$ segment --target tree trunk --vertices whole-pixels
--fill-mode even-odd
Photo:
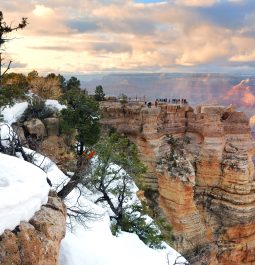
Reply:
[[[77,187],[77,186],[81,181],[85,174],[89,164],[89,160],[87,160],[84,156],[83,158],[82,156],[78,158],[77,165],[77,169],[76,171],[67,184],[58,192],[58,196],[62,199],[65,199],[70,192],[75,188]]]

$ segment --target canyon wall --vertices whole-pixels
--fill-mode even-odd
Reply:
[[[106,127],[113,127],[119,132],[127,135],[138,147],[142,161],[147,165],[148,171],[145,178],[146,186],[145,193],[152,207],[160,212],[162,211],[173,228],[174,247],[185,256],[193,264],[255,264],[255,192],[254,169],[252,159],[254,152],[254,147],[247,117],[242,112],[238,112],[232,107],[211,106],[207,105],[197,107],[196,112],[189,105],[173,105],[161,103],[150,108],[141,103],[102,102],[101,107],[103,118],[102,124]]]
[[[0,236],[0,264],[5,265],[57,265],[58,263],[59,249],[61,240],[65,237],[66,221],[66,208],[60,199],[52,192],[49,196],[48,203],[42,206],[41,210],[37,211],[32,219],[28,222],[21,222],[13,231],[7,230]]]

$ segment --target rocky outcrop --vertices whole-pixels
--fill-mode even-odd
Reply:
[[[30,120],[25,122],[24,124],[25,130],[26,130],[28,134],[36,136],[36,137],[41,139],[47,135],[45,126],[44,125],[42,121],[38,119],[32,119]]]
[[[49,197],[48,203],[42,206],[41,210],[37,211],[32,219],[28,222],[21,222],[13,231],[7,230],[0,236],[0,265],[57,265],[60,245],[61,240],[65,237],[66,217],[66,210],[64,205],[58,197],[52,193]]]
[[[62,169],[65,171],[75,171],[76,165],[76,160],[75,155],[72,151],[71,146],[67,145],[65,139],[61,136],[50,136],[46,138],[45,138],[40,145],[39,149],[40,153],[44,154],[48,157],[54,162]]]
[[[45,118],[43,121],[44,124],[46,128],[47,134],[49,136],[58,136],[59,134],[59,119],[54,117],[49,117],[51,118]]]
[[[192,264],[255,264],[255,192],[254,169],[252,160],[254,149],[247,117],[241,112],[237,112],[233,106],[226,108],[221,106],[205,105],[197,107],[196,111],[186,105],[181,106],[159,103],[157,107],[153,106],[149,108],[142,103],[103,102],[101,106],[104,117],[102,123],[107,127],[114,127],[121,133],[125,133],[138,147],[143,161],[148,167],[146,178],[147,189],[144,194],[151,200],[151,206],[159,206],[173,227],[175,248],[187,257]]]

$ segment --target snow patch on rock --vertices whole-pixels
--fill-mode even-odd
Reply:
[[[2,154],[0,154],[0,234],[2,234],[5,229],[13,229],[23,221],[29,221],[36,211],[40,209],[41,205],[46,203],[48,199],[49,186],[46,180],[46,174],[42,170],[35,166],[18,158]]]

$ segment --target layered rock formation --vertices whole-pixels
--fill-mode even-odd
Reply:
[[[236,111],[233,107],[226,108],[218,106],[199,106],[196,111],[186,105],[182,106],[161,104],[149,108],[142,103],[102,102],[101,108],[104,115],[103,124],[107,127],[114,127],[121,133],[125,133],[138,147],[141,154],[141,158],[148,168],[146,179],[147,189],[145,193],[151,201],[152,206],[159,206],[173,227],[174,239],[174,247],[188,258],[192,264],[255,264],[255,192],[254,169],[252,159],[254,151],[248,120],[244,114]]]
[[[33,218],[28,222],[23,222],[12,231],[6,230],[0,237],[0,265],[57,265],[60,245],[61,240],[65,237],[66,217],[66,209],[62,201],[53,194],[49,198],[48,203],[42,206],[40,211],[36,212]]]

